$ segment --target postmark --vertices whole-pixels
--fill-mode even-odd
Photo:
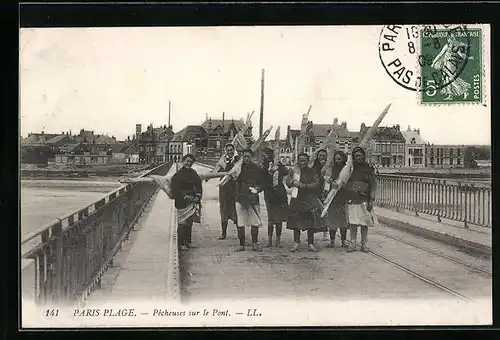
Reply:
[[[420,104],[450,103],[481,103],[483,98],[482,47],[482,34],[480,29],[471,29],[465,25],[387,25],[382,28],[379,40],[379,58],[385,71],[395,83],[407,90],[418,92]]]

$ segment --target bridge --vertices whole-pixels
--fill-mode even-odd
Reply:
[[[230,221],[227,240],[217,240],[220,233],[217,178],[203,183],[202,222],[193,226],[193,242],[196,248],[181,252],[177,248],[176,212],[172,201],[152,183],[136,183],[122,186],[92,204],[42,227],[21,240],[22,262],[21,274],[24,327],[83,326],[112,326],[261,325],[304,325],[305,314],[312,325],[411,324],[487,324],[491,322],[492,271],[491,262],[491,186],[470,182],[392,175],[378,175],[377,214],[381,224],[370,230],[368,238],[369,253],[348,253],[341,247],[329,249],[320,234],[316,235],[317,254],[304,251],[292,254],[293,234],[284,228],[282,239],[283,248],[264,248],[262,252],[233,252],[238,243],[236,229]],[[180,165],[170,162],[161,165],[144,175],[173,173]],[[259,244],[266,245],[267,226],[263,225],[259,233]],[[183,318],[189,306],[205,306],[188,318]],[[72,312],[62,317],[54,306],[68,306]],[[97,310],[119,318],[91,318]],[[210,165],[196,163],[194,169],[209,172]],[[267,221],[264,199],[261,200],[262,221]],[[332,300],[339,309],[332,310]],[[286,311],[303,310],[295,314]]]

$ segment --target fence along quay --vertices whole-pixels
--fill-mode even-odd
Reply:
[[[127,239],[131,230],[149,201],[158,189],[154,183],[141,182],[124,185],[84,208],[47,224],[39,229],[23,237],[21,241],[22,263],[21,280],[23,299],[32,299],[38,304],[78,304],[83,302],[93,290],[99,287],[101,277],[108,267],[112,265],[113,258],[120,249],[123,241]],[[150,175],[166,175],[172,166],[172,161],[162,164],[139,177],[144,177]]]

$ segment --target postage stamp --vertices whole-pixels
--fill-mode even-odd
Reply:
[[[470,29],[460,32],[451,32],[447,30],[435,29],[434,33],[429,29],[421,31],[421,60],[420,64],[422,78],[426,80],[425,91],[421,91],[421,103],[481,103],[483,97],[482,50],[482,34],[481,29]],[[439,78],[443,79],[445,84],[438,89]],[[444,77],[435,77],[436,73],[441,73]],[[440,51],[435,55],[436,50]]]
[[[483,34],[481,28],[472,28],[467,25],[387,25],[382,28],[379,43],[379,55],[381,62],[387,73],[397,84],[404,88],[418,93],[418,103],[423,104],[482,104],[484,99]]]

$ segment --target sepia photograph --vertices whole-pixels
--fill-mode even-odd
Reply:
[[[492,212],[490,50],[490,26],[486,24],[435,24],[419,25],[269,26],[21,28],[19,34],[20,114],[20,255],[22,328],[210,327],[373,326],[492,325]]]

